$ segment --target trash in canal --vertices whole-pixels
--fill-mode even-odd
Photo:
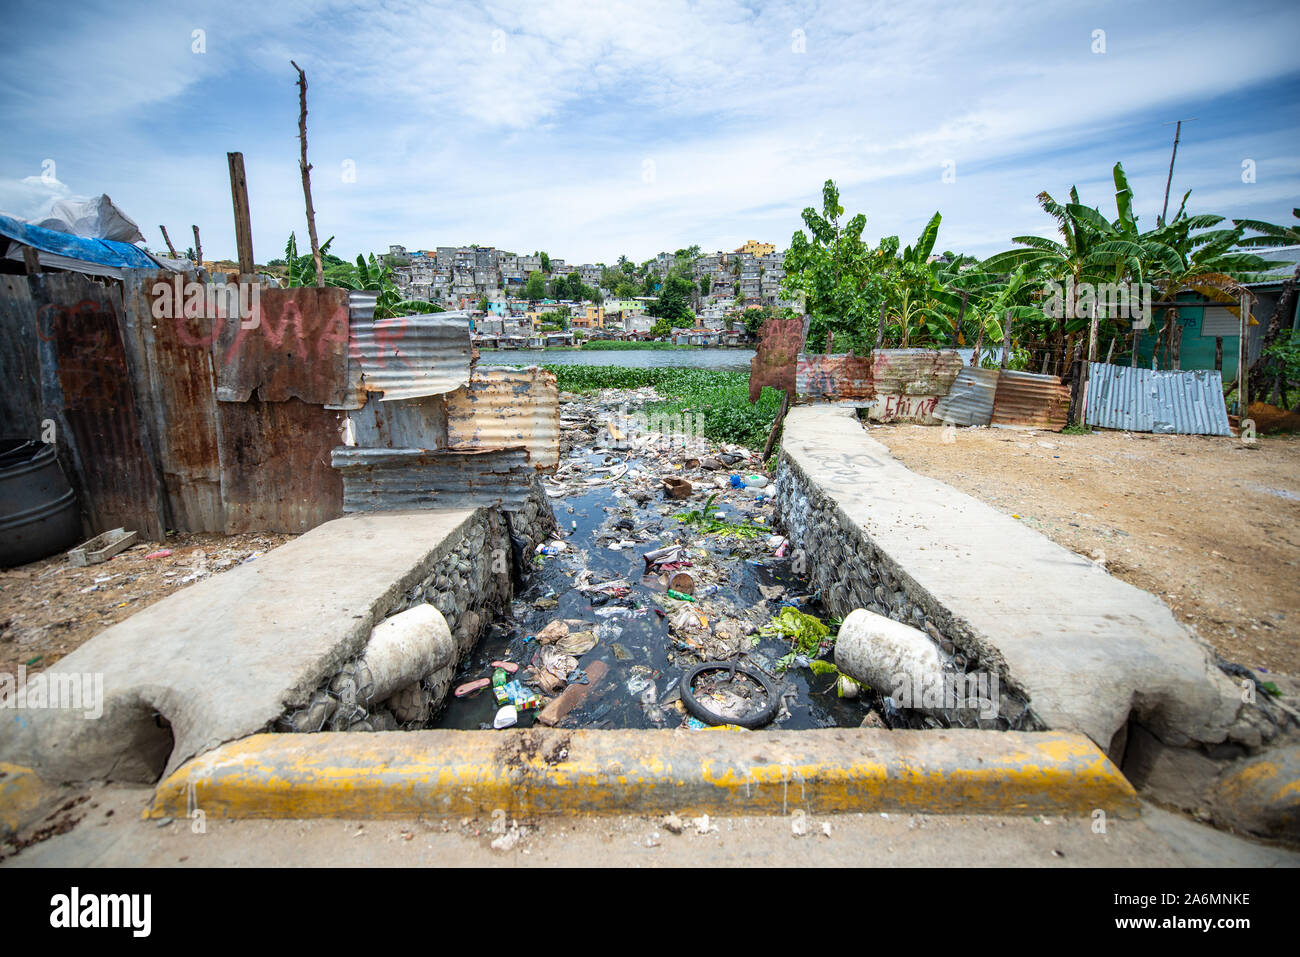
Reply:
[[[509,605],[460,664],[457,693],[490,677],[502,662],[519,663],[509,682],[538,700],[515,697],[501,703],[515,707],[515,722],[581,728],[751,728],[798,729],[859,726],[878,704],[876,696],[840,697],[834,679],[817,675],[804,665],[831,651],[834,630],[819,617],[825,614],[788,542],[774,531],[773,481],[753,451],[698,436],[652,431],[639,408],[658,399],[652,388],[561,397],[561,455],[555,470],[542,478],[560,530],[532,556],[531,571]],[[496,696],[473,693],[451,698],[432,724],[444,728],[489,729],[498,726]]]

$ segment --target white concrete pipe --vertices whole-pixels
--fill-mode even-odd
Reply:
[[[834,652],[835,663],[838,668],[882,695],[893,696],[903,675],[914,688],[944,673],[943,659],[937,646],[925,633],[909,626],[864,609],[851,611],[840,626]]]
[[[366,685],[369,701],[384,701],[397,691],[454,662],[456,650],[449,628],[441,612],[431,604],[423,603],[380,622],[373,630],[368,643],[357,664],[356,673]]]

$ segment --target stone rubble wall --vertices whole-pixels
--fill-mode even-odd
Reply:
[[[534,476],[528,502],[517,512],[481,508],[460,538],[430,573],[406,591],[402,601],[387,613],[388,617],[427,601],[440,611],[446,620],[456,646],[456,660],[382,702],[365,701],[364,679],[360,695],[353,695],[345,678],[352,674],[353,661],[323,683],[306,707],[288,712],[276,723],[276,730],[297,732],[334,731],[378,731],[422,727],[436,714],[449,692],[457,669],[495,617],[505,610],[512,598],[515,577],[526,572],[535,547],[555,532],[555,519],[541,481]]]
[[[843,514],[837,504],[783,452],[778,463],[774,484],[778,530],[790,540],[794,560],[806,562],[805,571],[831,617],[841,619],[860,607],[923,631],[935,642],[949,669],[955,673],[972,673],[981,670],[980,658],[968,645],[964,646],[952,616],[913,586],[906,573]],[[952,711],[947,714],[948,724],[989,729],[1043,730],[1045,725],[1032,711],[1024,697],[998,664],[989,662],[988,669],[998,674],[1002,692],[998,719],[978,718],[966,711]]]

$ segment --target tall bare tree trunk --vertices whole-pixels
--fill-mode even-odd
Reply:
[[[300,143],[300,167],[305,201],[309,235],[315,270],[317,287],[323,287],[323,268],[317,235],[310,183],[310,171],[312,167],[307,161],[306,118],[307,114],[306,99],[307,82],[304,71],[291,59],[291,64],[298,73],[300,109],[299,125]]]

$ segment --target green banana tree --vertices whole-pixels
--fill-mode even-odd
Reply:
[[[1160,332],[1156,349],[1165,348],[1168,368],[1180,369],[1181,324],[1178,320],[1177,297],[1182,293],[1195,292],[1212,301],[1224,303],[1233,312],[1240,312],[1241,280],[1264,270],[1271,264],[1260,256],[1238,249],[1244,227],[1215,228],[1224,221],[1224,217],[1207,214],[1188,216],[1185,211],[1186,195],[1183,205],[1174,219],[1142,235],[1143,254],[1148,258],[1150,278],[1159,294],[1158,303],[1165,306],[1165,319]]]
[[[378,292],[374,318],[389,318],[416,313],[431,313],[444,311],[440,306],[426,301],[406,299],[393,281],[391,268],[385,264],[380,264],[372,253],[368,262],[359,253],[354,267],[339,258],[329,254],[328,250],[335,237],[331,236],[320,248],[325,286]],[[316,282],[314,262],[312,255],[299,255],[295,234],[291,232],[286,244],[287,284],[291,287],[315,286]]]
[[[372,253],[368,261],[358,253],[355,271],[345,275],[327,277],[326,285],[357,290],[373,291],[378,293],[374,314],[375,319],[395,318],[402,315],[435,313],[444,311],[441,306],[422,300],[405,299],[393,281],[391,266],[378,262]]]
[[[1114,274],[1115,251],[1107,244],[1116,238],[1100,231],[1099,223],[1106,221],[1099,213],[1080,204],[1077,189],[1071,187],[1069,204],[1060,204],[1044,190],[1037,198],[1044,211],[1056,221],[1059,240],[1036,236],[1017,236],[1012,239],[1023,247],[997,254],[985,260],[983,266],[990,272],[1009,275],[1023,266],[1026,279],[1033,277],[1043,284],[1053,282],[1065,285],[1067,281],[1077,288],[1083,284],[1103,281]],[[1089,326],[1090,318],[1064,314],[1055,318],[1044,315],[1049,321],[1043,325],[1044,348],[1049,351],[1049,365],[1062,370],[1077,338]]]

